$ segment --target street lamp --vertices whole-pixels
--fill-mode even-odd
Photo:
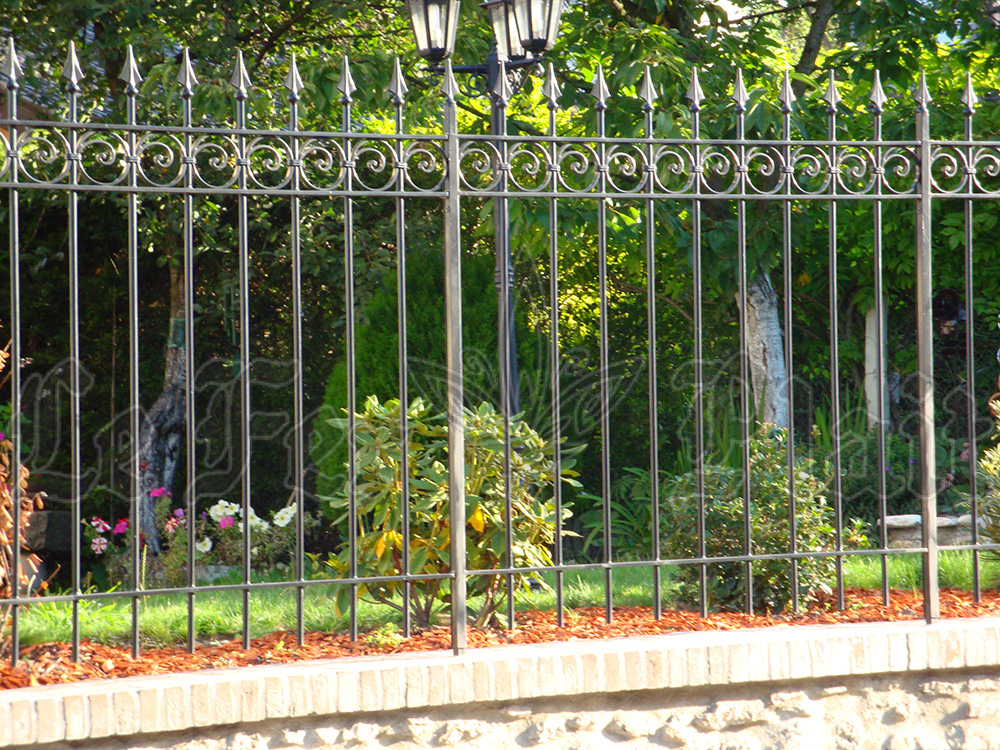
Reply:
[[[558,34],[563,0],[488,0],[480,5],[487,11],[494,34],[494,46],[483,65],[452,66],[453,71],[485,78],[486,88],[491,98],[491,135],[501,136],[505,133],[505,104],[494,91],[502,68],[508,70],[536,65],[541,54],[552,47]],[[494,198],[496,270],[495,278],[498,294],[499,330],[506,330],[506,340],[500,343],[500,372],[510,373],[506,383],[506,393],[502,394],[504,413],[513,415],[519,412],[519,381],[516,354],[516,336],[513,311],[514,274],[508,234],[499,207],[499,199]],[[406,4],[419,54],[433,66],[437,66],[454,52],[460,6],[460,0],[407,0]],[[503,316],[504,276],[507,290],[506,321]]]

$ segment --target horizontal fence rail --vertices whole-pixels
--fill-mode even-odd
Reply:
[[[931,138],[926,82],[914,88],[913,139],[882,138],[885,99],[876,73],[866,133],[838,122],[840,98],[832,75],[824,98],[826,137],[796,139],[792,116],[801,109],[784,77],[774,132],[747,133],[749,98],[738,70],[726,122],[733,137],[705,139],[704,97],[696,70],[688,92],[689,138],[659,138],[653,125],[658,96],[650,70],[636,91],[642,136],[606,133],[613,98],[599,68],[587,121],[562,128],[558,75],[551,65],[532,106],[542,113],[538,133],[508,132],[508,110],[517,104],[502,68],[491,134],[459,133],[461,91],[449,66],[442,72],[440,132],[407,132],[407,90],[398,60],[376,132],[365,132],[349,62],[342,65],[338,132],[301,129],[299,106],[305,90],[292,57],[284,94],[286,128],[248,127],[249,78],[240,55],[233,75],[233,123],[195,124],[192,101],[198,84],[186,50],[178,72],[181,124],[142,123],[141,76],[130,49],[124,72],[124,122],[84,121],[79,112],[81,70],[72,46],[66,68],[66,118],[18,120],[22,73],[12,41],[5,62],[6,112],[0,122],[0,183],[8,235],[10,374],[6,392],[12,418],[5,447],[10,477],[43,463],[41,478],[10,482],[0,617],[9,621],[10,659],[17,662],[28,607],[67,603],[74,658],[87,631],[80,607],[122,599],[131,602],[131,650],[139,654],[141,610],[152,597],[183,596],[188,649],[198,644],[198,597],[239,591],[244,648],[254,635],[254,595],[275,589],[294,597],[296,638],[304,642],[308,597],[330,589],[352,639],[361,637],[360,601],[369,597],[399,611],[404,635],[448,617],[454,652],[465,649],[468,626],[515,622],[518,593],[552,576],[558,622],[563,625],[571,576],[599,571],[606,619],[613,620],[615,574],[642,568],[659,618],[668,586],[681,585],[703,616],[717,606],[802,608],[819,565],[845,608],[845,561],[877,557],[883,600],[890,602],[889,560],[913,554],[922,558],[925,619],[939,616],[937,497],[956,483],[938,475],[935,434],[964,447],[952,471],[966,475],[971,540],[952,551],[971,550],[975,597],[981,594],[981,557],[1000,545],[983,534],[977,461],[984,441],[984,367],[977,362],[976,247],[992,230],[977,230],[975,211],[992,212],[1000,191],[1000,142],[974,138],[970,83],[961,137]],[[32,329],[39,235],[64,241],[66,319],[47,322],[65,336],[68,383],[36,374],[23,332]],[[122,294],[127,341],[103,367],[127,402],[102,458],[88,389],[100,378],[81,332],[93,294]],[[43,490],[70,514],[69,580],[40,598],[18,581],[31,552],[24,544],[35,492]],[[321,415],[305,386],[312,367],[332,368],[334,349],[342,359],[343,412],[323,412],[342,431],[343,487],[332,499],[316,491],[310,427]],[[853,412],[843,374],[847,293],[869,301],[876,394],[860,431],[846,435]],[[890,474],[906,436],[923,538],[909,549],[889,548]],[[869,546],[853,540],[844,486],[857,471],[848,439],[874,442]],[[367,263],[380,253],[389,258],[375,287],[392,290],[391,361],[375,360],[361,342],[369,323]],[[480,311],[468,281],[489,242],[495,259],[495,347],[484,353],[469,331]],[[205,583],[197,575],[213,558],[198,521],[215,530],[239,527],[238,582]],[[109,544],[125,551],[127,575],[104,591],[90,587],[82,527],[91,523],[95,555]],[[91,284],[102,220],[121,230],[122,289]],[[946,240],[956,256],[961,289],[944,322],[935,295],[934,247]],[[909,304],[907,380],[890,400],[888,325]],[[253,568],[269,530],[289,528],[279,581]],[[961,367],[934,378],[943,322],[961,324]],[[148,378],[176,389],[170,437],[160,435]],[[286,451],[283,507],[257,489],[269,479],[262,456]],[[308,346],[317,309],[343,306],[318,357]],[[162,251],[179,292],[168,304],[160,291],[145,255]],[[361,387],[379,367],[395,373],[396,389],[372,404]],[[269,385],[262,350],[284,339],[286,379]],[[424,311],[417,274],[439,275],[443,307]],[[327,509],[325,547],[309,549],[310,505]],[[172,549],[184,549],[179,579],[147,580]],[[417,327],[433,327],[445,344],[438,360],[414,344]],[[177,487],[172,527],[159,528],[153,505]],[[68,434],[39,432],[63,418],[46,416],[55,398],[68,413]],[[326,274],[339,291],[337,300],[313,296],[311,279]],[[943,388],[958,419],[942,428],[934,397]],[[150,350],[150,330],[170,317],[165,352]],[[759,305],[769,299],[778,333],[765,341]],[[812,426],[823,413],[829,453],[819,457]],[[758,382],[761,357],[782,360],[778,377]],[[783,601],[756,597],[770,582],[779,566]],[[89,519],[96,507],[114,508],[115,531]],[[912,286],[912,300],[886,296],[903,275]],[[211,244],[231,252],[212,267],[200,258]],[[222,323],[211,329],[205,306],[222,298]],[[785,412],[764,413],[767,391],[780,392]],[[528,329],[543,343],[529,357],[518,339]],[[69,481],[59,495],[45,483],[61,471]],[[931,221],[941,205],[951,210],[942,233]],[[780,477],[760,479],[773,452]],[[682,523],[688,554],[670,542]],[[803,294],[815,277],[827,281],[808,301]],[[488,214],[495,231],[488,242],[479,220]],[[762,256],[761,236],[771,237],[773,255]],[[788,543],[762,539],[780,527]],[[269,433],[262,424],[276,415],[284,422]],[[32,333],[31,346],[53,345]]]

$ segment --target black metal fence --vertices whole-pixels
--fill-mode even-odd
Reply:
[[[181,117],[177,126],[141,124],[140,75],[130,52],[125,71],[126,122],[85,121],[79,116],[80,68],[72,50],[65,74],[69,116],[59,122],[18,120],[20,70],[12,43],[3,70],[8,86],[6,119],[0,121],[0,179],[9,234],[10,407],[13,415],[25,414],[23,370],[32,362],[24,343],[22,271],[31,248],[20,206],[38,195],[67,213],[68,319],[50,324],[68,327],[68,491],[63,499],[71,514],[70,580],[64,593],[50,593],[44,601],[69,603],[74,653],[80,653],[80,603],[123,598],[132,601],[132,650],[140,649],[139,606],[145,596],[187,595],[189,648],[196,644],[196,595],[227,590],[242,591],[244,643],[251,639],[251,592],[279,586],[296,596],[298,638],[304,637],[303,600],[311,586],[338,586],[356,639],[358,591],[383,585],[398,590],[408,632],[413,588],[437,581],[449,594],[452,641],[456,654],[465,648],[469,585],[500,575],[500,597],[512,622],[520,576],[551,574],[561,623],[567,574],[603,570],[607,619],[614,618],[613,574],[623,567],[649,568],[656,616],[660,616],[664,570],[694,569],[697,605],[704,615],[715,603],[708,581],[716,565],[739,571],[745,609],[753,611],[756,564],[785,561],[792,609],[800,607],[799,567],[816,560],[832,560],[840,607],[844,606],[843,560],[855,554],[881,558],[883,595],[889,599],[888,557],[905,552],[922,556],[925,617],[939,616],[936,523],[923,523],[923,543],[905,550],[889,549],[886,530],[889,400],[879,396],[873,417],[877,467],[874,544],[854,548],[846,542],[842,484],[852,467],[842,465],[841,284],[846,212],[867,225],[866,276],[880,342],[886,334],[883,268],[900,266],[899,246],[911,249],[901,273],[912,273],[916,332],[912,345],[909,427],[917,442],[919,512],[925,522],[938,516],[935,434],[933,207],[941,201],[955,206],[959,220],[947,226],[964,284],[954,318],[965,320],[960,393],[970,514],[981,515],[976,466],[984,430],[983,376],[975,355],[976,278],[973,262],[975,242],[991,242],[992,228],[975,237],[974,208],[1000,196],[1000,143],[972,138],[976,99],[970,83],[964,95],[964,136],[931,140],[929,92],[923,77],[913,90],[913,137],[886,141],[881,130],[886,96],[876,76],[870,99],[870,133],[860,140],[843,138],[838,120],[839,93],[832,77],[826,90],[826,133],[806,140],[792,122],[798,107],[786,76],[780,91],[776,137],[746,133],[750,97],[737,70],[730,111],[732,134],[722,139],[702,138],[703,94],[696,73],[688,90],[689,136],[664,140],[654,128],[658,96],[650,74],[634,88],[644,116],[642,136],[620,137],[605,131],[608,107],[616,106],[600,69],[593,80],[593,108],[561,135],[560,90],[551,67],[535,103],[549,112],[541,132],[468,135],[459,130],[461,92],[449,67],[443,74],[441,132],[405,132],[406,86],[398,65],[389,92],[391,127],[367,129],[353,105],[354,86],[346,60],[340,86],[344,128],[338,133],[301,130],[298,106],[304,87],[292,59],[286,84],[287,125],[264,130],[247,123],[248,77],[240,56],[233,79],[235,122],[225,125],[196,124],[191,113],[197,81],[186,55],[179,71]],[[408,350],[407,261],[414,243],[443,257],[446,363],[434,376],[446,385],[447,463],[437,489],[447,492],[449,508],[436,570],[411,542],[414,483],[394,477],[396,528],[380,542],[399,556],[386,571],[359,562],[372,487],[357,456],[372,442],[357,432],[365,393],[357,393],[356,211],[374,201],[385,208],[396,269],[397,347],[400,404],[410,404],[414,352]],[[466,498],[467,426],[463,346],[463,260],[476,251],[476,209],[498,216],[496,246],[504,254],[530,231],[544,235],[532,260],[541,286],[532,327],[542,335],[547,368],[533,418],[548,442],[551,535],[539,560],[518,549],[519,479],[518,415],[511,414],[509,394],[518,384],[512,301],[523,291],[516,276],[498,273],[498,363],[501,440],[490,448],[499,459],[498,500],[505,531],[495,540],[489,568],[467,564],[467,536],[484,524],[481,498]],[[111,591],[85,590],[81,525],[87,467],[80,451],[94,439],[81,428],[82,366],[80,324],[88,309],[80,290],[81,236],[81,199],[94,194],[123,197],[127,252],[128,417],[115,434],[126,457],[130,579]],[[140,574],[155,533],[142,459],[140,257],[145,250],[144,202],[175,202],[184,298],[170,345],[182,351],[184,414],[177,487],[187,524],[185,584],[173,587],[146,588]],[[342,218],[346,408],[347,473],[343,500],[343,566],[338,577],[310,576],[305,549],[309,419],[303,387],[303,258],[316,250],[304,230],[303,206],[317,202],[335,203]],[[238,354],[230,363],[238,448],[232,451],[243,535],[240,583],[201,585],[195,520],[207,509],[198,389],[196,271],[199,200],[207,196],[235,202],[227,234],[236,255],[232,329]],[[255,475],[253,382],[259,367],[253,356],[251,202],[285,205],[290,291],[290,486],[295,516],[289,580],[253,580]],[[762,549],[755,543],[753,343],[749,288],[762,270],[751,248],[763,220],[776,237],[776,316],[782,327],[787,431],[779,438],[785,469],[784,496],[788,549]],[[817,380],[804,382],[796,355],[803,324],[794,300],[805,280],[792,265],[799,243],[819,239],[825,252],[800,273],[826,273],[826,297],[807,302],[826,310],[825,329],[810,331],[830,376],[818,392],[828,405],[830,482],[821,492],[831,526],[826,546],[799,545],[798,457],[814,450],[803,400],[817,397]],[[591,305],[597,356],[588,398],[572,407],[592,421],[588,441],[594,500],[573,490],[577,507],[591,503],[591,526],[570,523],[564,485],[568,399],[564,363],[578,341],[564,342],[569,313]],[[647,552],[624,560],[614,547],[621,509],[614,501],[621,463],[613,460],[622,381],[646,387],[646,453],[630,457],[649,485],[629,507],[642,506],[652,528]],[[662,481],[664,433],[677,425],[664,417],[663,384],[679,377],[661,349],[678,345],[692,366],[683,386],[694,508],[687,533],[695,554],[681,557],[663,547],[664,509],[680,505]],[[712,391],[725,368],[733,371],[738,478],[737,550],[711,554],[709,542],[721,533],[706,516],[722,499],[708,479]],[[706,336],[715,339],[705,297],[726,288],[707,267],[728,261],[739,305],[728,334],[736,344],[729,367],[706,356]],[[644,338],[627,353],[617,346],[615,319],[624,294],[642,302]],[[658,309],[678,306],[670,290],[679,278],[690,340],[663,342]],[[11,476],[39,457],[26,423],[13,419],[9,429]],[[586,248],[592,293],[581,303],[579,258],[572,293],[563,288],[566,245]],[[12,481],[9,566],[22,570],[22,486]],[[18,658],[21,620],[32,598],[16,589],[0,605],[10,611],[13,660]],[[565,531],[593,529],[600,548],[589,556]],[[980,552],[990,549],[973,522],[971,544],[978,597]],[[415,239],[407,222],[424,211],[441,215]],[[621,282],[625,245],[644,283]],[[661,271],[664,256],[686,254],[687,271]],[[411,467],[411,440],[401,439],[395,466]],[[398,436],[409,436],[411,415],[405,407],[396,413]],[[506,75],[494,95],[505,108],[511,95]],[[886,373],[885,348],[879,345],[873,362],[878,373]],[[804,217],[811,223],[807,238],[795,234]],[[886,237],[887,213],[897,234]]]

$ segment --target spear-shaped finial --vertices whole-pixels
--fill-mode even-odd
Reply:
[[[494,95],[501,106],[506,106],[510,99],[512,94],[506,71],[506,64],[502,59],[499,63],[498,75],[491,93]]]
[[[606,83],[603,71],[603,65],[599,64],[598,68],[593,80],[593,86],[591,94],[596,100],[598,109],[605,109],[607,105],[607,101],[611,95]]]
[[[282,85],[287,89],[289,93],[288,97],[290,102],[295,102],[299,101],[301,92],[304,88],[304,84],[298,71],[296,57],[293,51],[290,62],[288,73]]]
[[[653,110],[654,104],[658,97],[652,78],[650,66],[645,65],[645,73],[638,93],[643,102],[643,107],[644,111],[649,112]]]
[[[236,89],[236,93],[237,99],[246,99],[252,85],[246,68],[244,62],[243,54],[241,50],[237,50],[237,59],[233,74],[230,80],[230,84]]]
[[[557,109],[559,105],[558,100],[562,93],[560,86],[556,77],[554,65],[549,61],[545,80],[542,90],[542,94],[548,102],[550,109]]]
[[[737,113],[742,113],[746,111],[747,105],[749,100],[749,96],[745,87],[742,69],[738,68],[736,74],[736,78],[733,93],[731,98],[736,104],[736,109]]]
[[[447,102],[453,103],[460,89],[453,73],[451,59],[447,59],[445,65],[445,71],[440,90],[444,95]]]
[[[836,112],[838,106],[842,99],[836,84],[834,71],[830,69],[828,79],[828,84],[822,99],[827,103],[827,111],[831,113]]]
[[[79,91],[79,85],[84,76],[76,51],[75,42],[70,41],[66,60],[62,72],[62,76],[68,80],[70,91]]]
[[[704,93],[700,84],[699,76],[697,67],[693,67],[690,82],[687,90],[685,96],[689,103],[689,107],[692,112],[700,111],[701,105],[705,98]]]
[[[342,65],[341,74],[337,85],[337,89],[341,94],[341,104],[350,104],[353,100],[353,94],[357,89],[351,73],[348,55],[344,55]]]
[[[882,87],[880,79],[880,72],[875,70],[872,90],[869,98],[871,110],[878,115],[883,113],[884,107],[888,100]]]
[[[20,77],[23,73],[16,51],[13,37],[9,37],[5,59],[0,71],[7,79],[10,86],[16,88]]]
[[[791,85],[789,72],[787,69],[784,71],[782,85],[779,94],[779,101],[781,105],[781,110],[783,114],[791,114],[791,105],[797,100]]]
[[[971,72],[967,72],[967,78],[966,85],[962,95],[961,101],[964,106],[964,110],[967,115],[972,115],[979,101],[978,97],[974,89],[971,76]]]
[[[126,59],[120,79],[126,83],[126,94],[134,94],[138,93],[139,85],[143,79],[139,72],[135,59],[132,44],[127,45],[127,52]]]
[[[400,61],[396,56],[394,66],[394,71],[390,81],[388,90],[391,96],[393,104],[397,105],[402,105],[409,90],[402,72]]]
[[[932,99],[927,84],[925,72],[921,71],[918,83],[913,95],[914,101],[918,104],[918,108],[923,111],[927,110]]]
[[[182,97],[189,97],[193,95],[194,88],[197,84],[197,80],[190,59],[190,54],[188,48],[183,49],[181,64],[176,80],[182,85]]]

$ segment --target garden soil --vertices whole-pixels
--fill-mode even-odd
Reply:
[[[0,667],[0,689],[7,689],[97,679],[159,674],[341,657],[450,649],[448,628],[437,628],[415,634],[395,645],[385,645],[385,636],[369,638],[364,634],[354,643],[345,634],[306,633],[305,643],[299,646],[293,633],[279,632],[252,640],[250,649],[243,649],[239,639],[216,645],[199,645],[192,654],[184,648],[147,648],[134,660],[129,648],[118,648],[82,640],[80,662],[73,662],[69,643],[46,643],[22,647],[19,662],[13,667],[8,653]],[[563,626],[558,626],[554,611],[527,611],[518,613],[516,629],[469,630],[468,637],[469,648],[588,639],[599,639],[678,632],[861,622],[888,622],[923,618],[920,592],[892,590],[888,606],[883,603],[881,591],[846,589],[846,610],[836,610],[836,595],[824,595],[798,614],[751,615],[735,612],[717,612],[703,619],[694,611],[667,610],[658,621],[649,607],[617,607],[611,623],[606,622],[604,607],[566,609]],[[955,589],[941,590],[941,616],[946,618],[988,616],[1000,616],[1000,591],[985,590],[977,603],[969,592]]]

